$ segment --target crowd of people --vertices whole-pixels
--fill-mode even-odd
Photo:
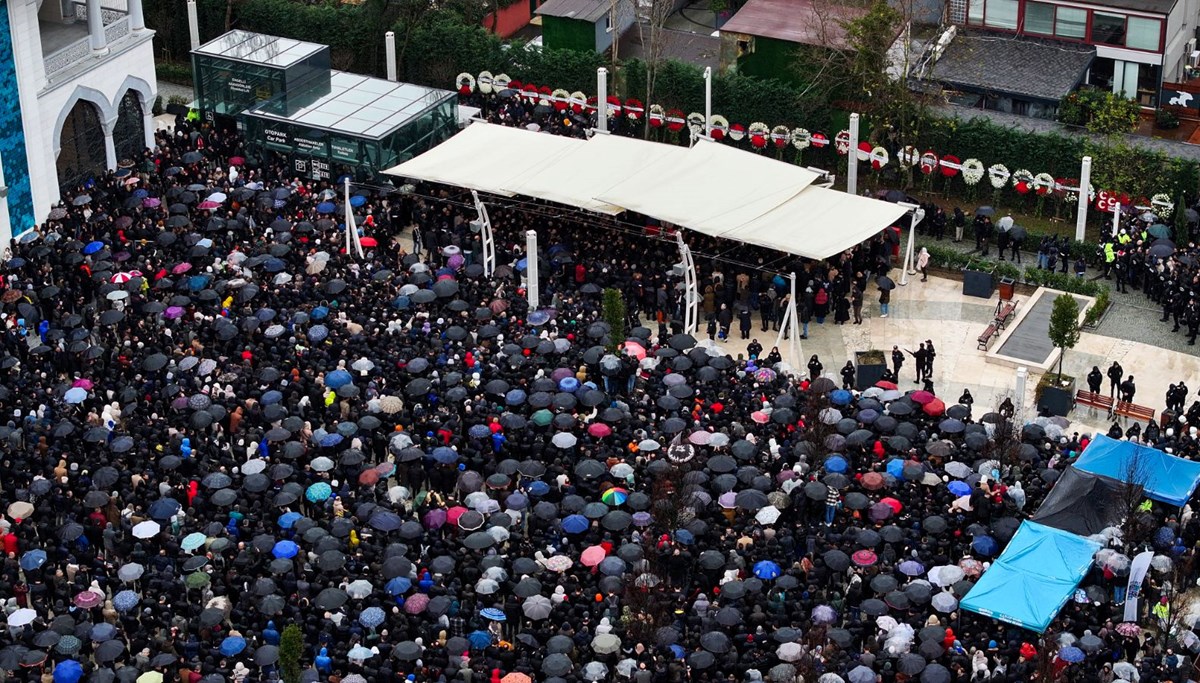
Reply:
[[[399,188],[356,186],[352,200],[366,254],[347,253],[340,186],[291,178],[284,162],[247,163],[239,136],[180,120],[143,156],[68,193],[43,226],[18,238],[3,265],[0,458],[5,560],[0,581],[7,627],[0,636],[0,669],[6,679],[56,682],[461,681],[848,681],[855,683],[1134,679],[1183,681],[1190,670],[1191,622],[1123,623],[1118,591],[1140,539],[1109,538],[1111,547],[1046,637],[958,609],[957,604],[1088,440],[1059,419],[1011,426],[1012,414],[883,384],[865,387],[814,360],[800,373],[755,341],[747,358],[678,331],[672,242],[624,225],[597,225],[515,200],[493,208],[498,268],[485,277],[470,204],[456,190],[417,183]],[[883,236],[829,263],[807,262],[696,239],[703,264],[704,311],[758,310],[760,330],[772,329],[785,291],[776,274],[795,270],[818,322],[862,289],[889,268],[890,241]],[[1143,612],[1192,582],[1200,527],[1190,512],[1145,504],[1139,514],[1154,522],[1155,566],[1142,587]],[[526,256],[543,262],[545,306],[528,309],[520,280]],[[624,334],[603,319],[602,289],[621,289],[630,313]],[[1195,456],[1196,428],[1155,434],[1153,444]],[[936,352],[929,341],[913,352],[919,379],[928,377]],[[522,235],[537,228],[543,254],[522,254]]]

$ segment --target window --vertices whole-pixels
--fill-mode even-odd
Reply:
[[[988,0],[986,4],[985,25],[992,28],[1007,29],[1017,29],[1018,0]]]
[[[1125,46],[1131,48],[1158,51],[1160,48],[1161,20],[1130,16],[1128,20]]]
[[[1030,2],[1026,4],[1025,15],[1025,24],[1024,28],[1025,32],[1047,35],[1054,35],[1054,15],[1055,9],[1053,5],[1036,2]]]
[[[1092,34],[1091,39],[1093,43],[1121,46],[1125,45],[1125,17],[1121,15],[1111,14],[1100,12],[1094,12],[1092,20]]]
[[[969,0],[969,6],[968,23],[978,25],[983,23],[984,15],[984,0]]]
[[[1055,33],[1058,37],[1081,40],[1086,37],[1087,19],[1087,10],[1058,7],[1056,15]]]

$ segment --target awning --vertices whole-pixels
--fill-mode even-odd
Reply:
[[[609,215],[633,211],[705,234],[816,259],[831,257],[878,234],[907,212],[899,205],[813,186],[818,174],[801,167],[703,139],[690,148],[602,134],[583,140],[485,123],[476,123],[424,154],[385,172],[391,175],[426,180],[505,196],[524,195]]]
[[[1159,450],[1127,441],[1117,441],[1103,435],[1096,435],[1073,465],[1084,471],[1143,486],[1146,497],[1175,506],[1184,506],[1200,483],[1200,463],[1171,455]]]

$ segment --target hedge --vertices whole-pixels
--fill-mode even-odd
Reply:
[[[930,265],[950,270],[979,269],[990,271],[997,277],[1007,278],[1036,287],[1043,286],[1072,293],[1095,297],[1099,300],[1103,292],[1104,301],[1108,300],[1108,286],[1098,281],[1087,278],[1080,278],[1070,273],[1053,272],[1039,269],[1035,266],[1028,266],[1023,270],[1010,262],[996,262],[962,252],[951,248],[923,243],[918,248],[923,247],[930,253]],[[1087,247],[1085,243],[1076,243],[1077,246]]]

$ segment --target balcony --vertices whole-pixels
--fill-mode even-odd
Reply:
[[[86,2],[75,2],[71,5],[74,10],[73,20],[61,22],[40,20],[39,26],[46,79],[51,84],[64,79],[76,66],[98,58],[91,48],[87,17]],[[116,3],[125,4],[120,0],[108,0],[102,3],[101,13],[106,44],[109,49],[128,38],[132,32],[130,16],[125,9],[109,6]]]

